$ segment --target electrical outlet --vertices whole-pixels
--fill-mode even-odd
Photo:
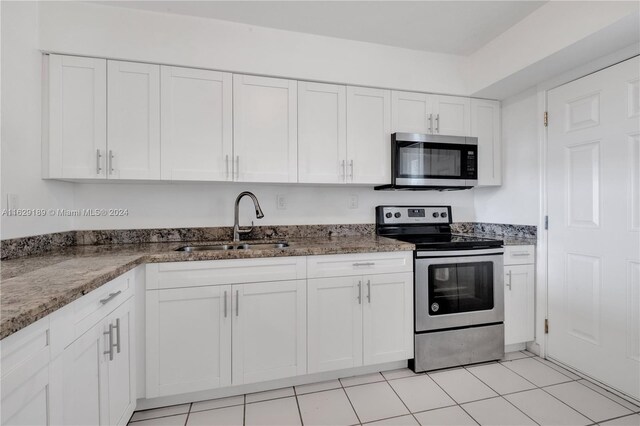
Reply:
[[[357,209],[358,207],[358,196],[356,195],[351,195],[349,196],[348,207],[350,209]]]
[[[7,209],[11,210],[16,209],[18,209],[18,205],[19,199],[18,194],[10,193],[8,194],[7,195]]]
[[[286,209],[287,207],[287,200],[285,196],[286,195],[277,195],[277,209],[282,210]]]

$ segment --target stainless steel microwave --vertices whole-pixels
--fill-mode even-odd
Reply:
[[[467,189],[477,185],[478,173],[478,143],[476,137],[468,137],[405,133],[394,133],[391,137],[391,184],[376,189],[437,189],[442,190]]]

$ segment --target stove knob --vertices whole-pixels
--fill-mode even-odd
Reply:
[[[446,218],[447,217],[447,213],[446,212],[442,212],[441,215],[442,218]]]
[[[434,219],[435,218],[439,217],[439,213],[438,212],[434,212],[433,215]]]
[[[399,212],[397,212],[394,214],[395,218],[399,218],[401,217],[401,213]]]
[[[385,214],[386,219],[387,218],[391,218],[392,217],[392,213],[388,212]]]

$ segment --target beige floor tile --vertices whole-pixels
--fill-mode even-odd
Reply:
[[[346,426],[360,423],[343,389],[341,388],[321,392],[317,392],[298,396],[298,402],[304,425],[315,426]]]
[[[406,415],[392,418],[368,423],[365,425],[378,426],[419,426],[419,424],[412,415]]]
[[[465,369],[454,370],[429,374],[430,377],[441,387],[458,403],[463,403],[491,397],[498,396],[496,393]]]
[[[418,376],[410,377],[394,380],[389,383],[411,412],[423,411],[448,406],[455,405],[455,403],[427,374]]]
[[[382,382],[378,383],[373,383],[357,386],[349,387],[345,389],[348,396],[361,422],[369,422],[402,415],[409,414],[408,410],[387,382]]]
[[[382,372],[382,374],[386,380],[392,380],[400,378],[416,376],[417,375],[421,375],[424,373],[414,373],[411,369],[407,368],[402,368],[404,369],[391,370]]]
[[[635,415],[627,416],[620,418],[600,423],[600,425],[605,426],[640,426],[640,415],[636,414]]]
[[[531,359],[533,359],[544,364],[557,371],[569,377],[574,380],[579,380],[583,378],[580,376],[566,369],[561,366],[554,363],[548,360],[538,357],[534,357]]]
[[[573,380],[572,379],[557,371],[539,362],[532,358],[525,358],[501,364],[520,375],[537,386],[542,387],[569,381]]]
[[[130,423],[130,425],[135,426],[183,426],[187,418],[187,414],[182,414],[178,415],[157,418],[153,418],[134,422]]]
[[[469,367],[467,370],[497,392],[501,394],[511,393],[536,388],[533,384],[511,370],[499,363],[495,363],[473,367]]]
[[[269,400],[274,399],[287,397],[294,396],[294,392],[293,387],[286,387],[288,388],[283,388],[272,390],[254,393],[248,394],[246,396],[246,404],[250,403]]]
[[[243,426],[244,410],[244,405],[240,405],[210,410],[195,412],[191,412],[187,422],[187,426]]]
[[[640,406],[632,403],[608,390],[589,381],[584,379],[577,382],[588,387],[606,397],[624,406],[632,411],[636,412],[640,411]]]
[[[192,403],[191,412],[215,409],[233,406],[240,405],[244,405],[244,395],[240,395],[236,396],[228,397],[196,402]]]
[[[301,425],[301,422],[295,397],[289,397],[247,404],[245,408],[245,425],[250,426],[258,425],[271,426],[282,426]]]
[[[161,408],[139,411],[135,412],[132,417],[130,421],[137,421],[149,419],[154,418],[170,416],[181,414],[185,414],[189,412],[190,404],[182,404],[180,405],[175,405]]]
[[[414,415],[422,426],[476,426],[476,422],[463,410],[458,406],[448,407],[414,414]]]
[[[461,406],[477,421],[482,425],[500,426],[525,425],[536,425],[536,423],[502,397],[488,399],[464,404]]]
[[[295,386],[295,391],[297,395],[302,395],[308,393],[323,391],[328,390],[341,388],[341,383],[337,379],[335,380],[327,381],[315,383],[305,384],[306,385]]]
[[[550,393],[554,396],[592,420],[598,422],[626,415],[632,414],[631,411],[591,389],[576,382],[567,383],[546,387],[544,390]]]
[[[536,389],[532,390],[503,396],[541,426],[558,426],[569,425],[584,426],[592,423],[592,421],[577,412],[541,389]]]
[[[512,360],[525,358],[530,356],[520,351],[513,351],[515,352],[511,352],[505,353],[505,354],[503,361],[510,361]]]
[[[364,384],[371,383],[380,382],[385,380],[383,376],[379,373],[371,373],[373,374],[368,374],[343,378],[340,379],[340,381],[344,387],[346,387]]]

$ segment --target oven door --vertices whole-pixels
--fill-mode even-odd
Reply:
[[[492,323],[498,323],[504,321],[503,248],[471,250],[417,252],[415,263],[415,322],[416,332],[427,331]]]

